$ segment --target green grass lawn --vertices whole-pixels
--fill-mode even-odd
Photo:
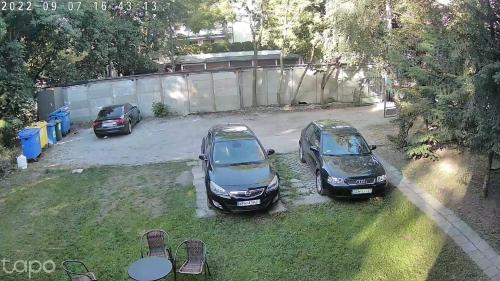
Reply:
[[[98,275],[99,280],[127,280],[127,266],[140,257],[139,236],[148,228],[163,228],[169,233],[173,247],[185,239],[198,237],[208,244],[208,258],[213,274],[211,280],[227,281],[232,280],[312,280],[319,281],[342,280],[487,280],[471,260],[427,218],[396,190],[384,199],[351,202],[336,200],[328,204],[290,208],[288,212],[273,216],[266,214],[242,215],[219,215],[215,218],[200,220],[195,217],[195,192],[193,186],[176,183],[176,179],[182,172],[191,169],[183,161],[135,167],[104,167],[87,169],[81,174],[71,174],[71,170],[23,171],[11,176],[0,189],[0,258],[30,260],[53,260],[59,265],[63,259],[81,259]],[[66,280],[62,271],[59,267],[53,275],[37,274],[30,280]],[[0,280],[28,280],[27,275],[7,275],[0,271]],[[202,280],[194,278],[180,278],[180,280]]]

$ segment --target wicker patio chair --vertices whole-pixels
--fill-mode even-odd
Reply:
[[[80,261],[76,260],[67,260],[62,263],[62,266],[71,281],[97,281],[96,275],[88,270],[88,269],[84,263]],[[75,267],[79,267],[85,270],[82,272],[78,271],[74,271],[69,268],[73,268]]]
[[[211,275],[208,264],[206,254],[206,246],[204,242],[200,240],[185,240],[178,246],[175,252],[174,257],[174,279],[176,279],[176,273],[192,275],[197,275],[204,274],[204,280],[207,280],[207,274]],[[183,262],[178,261],[179,257],[179,251],[182,246],[186,250],[187,256],[186,260]],[[178,263],[180,266],[178,269],[176,266]]]
[[[168,234],[164,230],[159,229],[149,230],[141,236],[141,257],[148,256],[154,256],[165,257],[172,261],[172,256],[170,247],[167,246],[168,242]],[[145,251],[144,244],[145,244],[144,240],[148,241],[147,242],[148,248],[147,252]]]

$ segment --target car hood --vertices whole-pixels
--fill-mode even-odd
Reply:
[[[270,164],[266,160],[265,162],[254,164],[249,164],[230,166],[215,166],[211,172],[210,170],[210,179],[218,185],[229,191],[235,191],[264,186],[268,185],[276,174],[276,173]]]
[[[384,168],[375,156],[370,154],[371,155],[362,155],[330,156],[323,156],[323,168],[328,172],[330,176],[345,178],[354,177],[373,177],[381,175],[385,173]]]

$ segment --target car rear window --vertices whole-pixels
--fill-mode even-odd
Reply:
[[[98,117],[101,118],[118,118],[122,116],[123,114],[123,106],[120,106],[116,107],[110,107],[104,108],[98,113]]]
[[[331,155],[335,156],[348,155],[358,155],[365,154],[370,152],[370,150],[364,139],[360,135],[356,134],[338,134],[324,133],[322,136],[322,151],[323,155]]]
[[[260,162],[265,159],[265,155],[262,149],[257,140],[253,139],[241,139],[237,140],[220,141],[215,143],[213,153],[213,160],[215,165],[235,165],[240,164]]]

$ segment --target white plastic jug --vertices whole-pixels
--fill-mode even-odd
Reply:
[[[21,155],[17,157],[17,165],[18,169],[27,169],[27,158],[23,155]]]

